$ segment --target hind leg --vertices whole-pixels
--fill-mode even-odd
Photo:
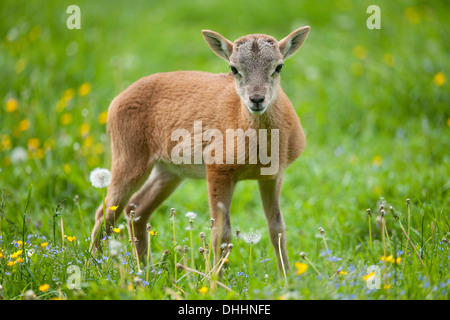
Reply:
[[[122,153],[123,157],[113,157],[113,161],[111,170],[112,180],[107,190],[107,194],[105,199],[106,211],[104,215],[103,204],[97,209],[95,217],[95,224],[91,236],[91,250],[99,249],[101,241],[104,235],[110,233],[112,228],[123,210],[133,192],[145,181],[151,169],[152,165],[146,156],[136,157],[132,157],[132,154],[126,153]],[[112,211],[109,207],[118,206],[117,211]]]
[[[135,222],[128,221],[128,227],[130,238],[131,240],[133,237],[132,233],[134,230],[134,236],[136,239],[136,246],[139,257],[145,256],[147,249],[147,243],[148,237],[146,229],[146,225],[151,215],[173,192],[180,184],[183,179],[169,171],[160,165],[156,163],[150,175],[150,176],[138,192],[135,193],[130,200],[128,205],[125,210],[127,215],[131,210],[135,210]]]

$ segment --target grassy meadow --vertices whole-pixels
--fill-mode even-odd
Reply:
[[[0,43],[0,299],[333,299],[450,299],[449,241],[450,97],[449,93],[450,61],[449,7],[446,1],[234,1],[25,1],[5,0],[1,1]],[[188,180],[151,216],[151,264],[139,271],[123,214],[110,238],[103,241],[106,251],[95,257],[89,253],[90,232],[93,226],[95,211],[102,201],[102,190],[91,186],[89,173],[97,167],[110,169],[110,151],[106,128],[106,111],[112,99],[134,81],[153,73],[180,70],[229,72],[228,65],[211,51],[201,35],[201,29],[213,29],[231,40],[252,33],[267,33],[280,40],[291,31],[307,24],[312,30],[299,52],[285,62],[280,83],[294,105],[307,135],[307,146],[300,158],[285,171],[281,207],[284,217],[291,270],[285,276],[278,276],[275,253],[270,242],[256,181],[240,182],[235,191],[231,212],[232,232],[239,230],[220,279],[175,269],[176,262],[204,273],[207,266],[199,247],[206,247],[199,235],[203,231],[209,243],[210,227],[206,181]],[[66,28],[66,8],[74,3],[81,8],[81,30]],[[381,8],[381,29],[368,30],[366,8],[374,3]],[[190,229],[188,211],[197,214]],[[371,288],[375,277],[380,280],[380,288]],[[177,210],[173,222],[170,218],[170,208]],[[78,286],[74,278],[78,269],[81,278]],[[258,239],[247,242],[249,234]]]

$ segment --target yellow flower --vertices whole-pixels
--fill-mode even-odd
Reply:
[[[367,58],[367,50],[364,46],[358,45],[353,48],[353,55],[357,58],[363,60]]]
[[[18,251],[10,255],[11,260],[12,259],[16,259],[19,255],[21,255],[23,251],[22,250],[18,250]]]
[[[384,261],[394,263],[395,261],[394,257],[392,255],[386,256],[388,257],[384,256],[380,257],[380,260],[384,262]]]
[[[6,134],[4,135],[3,135],[0,141],[0,151],[5,151],[10,150],[12,146],[12,142],[10,136]]]
[[[343,275],[347,275],[347,272],[342,270],[338,272],[340,273],[339,274]]]
[[[45,242],[40,244],[42,248],[43,247],[44,248],[48,246],[48,242]]]
[[[6,264],[11,267],[15,265],[17,263],[14,261],[10,261]]]
[[[385,287],[383,288],[387,290],[391,288],[391,285],[386,284],[383,286]]]
[[[68,236],[67,239],[69,242],[74,242],[76,239],[76,237],[74,236]]]
[[[66,90],[65,91],[63,95],[62,100],[67,101],[72,99],[75,95],[75,90],[72,88],[70,88]]]
[[[107,112],[105,111],[106,112],[102,112],[98,117],[98,122],[101,124],[106,124],[107,120]]]
[[[364,278],[361,278],[365,281],[369,281],[372,280],[375,275],[375,273],[373,272],[370,273],[362,277]]]
[[[6,103],[6,108],[5,106],[6,112],[10,113],[16,111],[18,108],[18,101],[16,99],[12,98],[10,98]]]
[[[79,131],[80,131],[81,136],[85,137],[89,134],[90,128],[89,124],[87,123],[83,123],[81,126]]]
[[[24,131],[28,130],[30,126],[30,121],[27,119],[22,120],[19,124],[19,130],[23,132]]]
[[[113,228],[113,230],[112,228],[113,232],[118,233],[120,233],[121,230],[118,228]]]
[[[66,174],[70,174],[71,172],[71,167],[70,165],[66,163],[64,166],[64,170]]]
[[[199,289],[199,292],[202,294],[206,294],[204,293],[208,292],[208,288],[204,286],[203,287]]]
[[[19,240],[20,241],[15,241],[15,243],[17,243],[19,247],[22,247],[23,243],[23,242]]]
[[[442,72],[438,72],[433,78],[433,83],[434,81],[435,85],[439,87],[443,85],[446,81],[446,77],[445,76]]]
[[[80,96],[85,96],[90,93],[92,86],[91,88],[91,84],[87,83],[84,83],[79,87],[78,92]]]
[[[109,207],[110,210],[115,211],[116,211],[119,206],[120,205],[116,205],[116,206]]]
[[[297,270],[297,275],[301,275],[302,274],[307,270],[308,266],[306,263],[295,262],[297,263],[295,263],[295,267]]]
[[[48,284],[44,284],[40,286],[39,285],[39,290],[42,292],[44,292],[48,290],[49,290],[50,286]]]
[[[3,251],[1,251],[0,254],[0,259],[3,258],[5,258],[4,254],[3,256]]]
[[[22,263],[23,261],[24,260],[20,257],[16,259],[16,263]]]
[[[373,165],[378,167],[379,166],[382,164],[383,160],[384,159],[380,156],[379,155],[375,156],[372,160],[372,163]]]
[[[63,125],[67,125],[71,123],[72,121],[72,114],[68,112],[66,113],[64,113],[61,117],[61,124]]]
[[[151,234],[149,235],[156,236],[158,232],[153,230],[152,229],[149,233]]]
[[[39,148],[40,144],[40,140],[37,138],[32,138],[28,140],[28,148],[31,150],[37,150]]]
[[[396,263],[399,264],[401,263],[402,258],[401,257],[397,257],[395,260]]]

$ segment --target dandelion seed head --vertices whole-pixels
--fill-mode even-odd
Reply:
[[[258,231],[253,231],[251,230],[250,232],[243,235],[243,237],[244,241],[248,243],[255,244],[259,242],[261,238],[261,233]]]
[[[190,211],[185,214],[185,215],[189,220],[193,220],[197,217],[197,213]]]
[[[97,168],[93,170],[92,170],[90,174],[90,180],[92,185],[97,188],[104,188],[108,186],[110,184],[111,180],[111,173],[109,170],[102,168]]]

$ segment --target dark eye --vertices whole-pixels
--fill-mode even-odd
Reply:
[[[239,73],[237,69],[235,68],[237,67],[231,66],[230,67],[231,71],[233,74],[234,75],[238,75]]]
[[[280,73],[283,66],[283,64],[280,64],[276,67],[275,72],[276,73]]]

